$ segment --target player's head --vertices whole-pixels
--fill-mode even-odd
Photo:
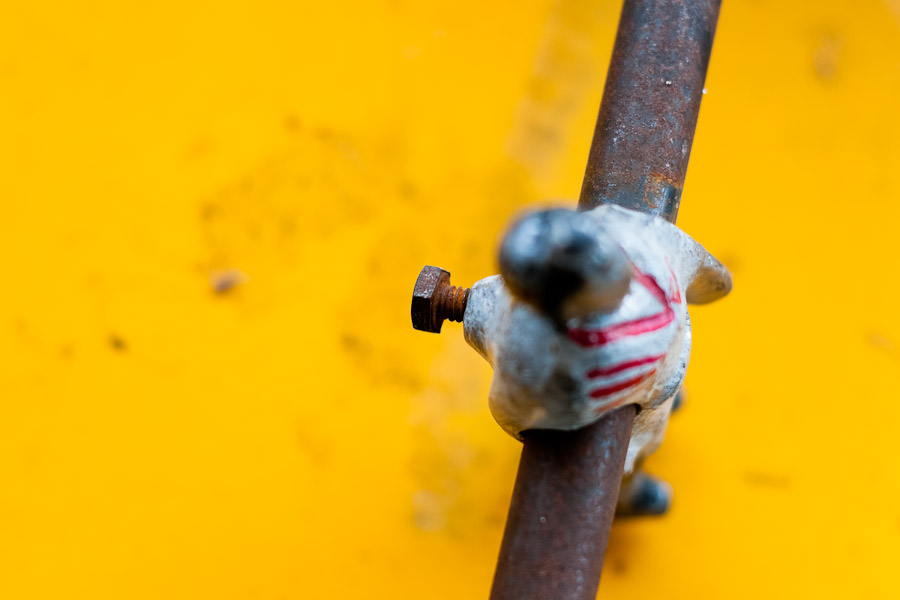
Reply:
[[[573,210],[556,208],[529,212],[515,220],[502,239],[499,252],[500,270],[506,284],[514,295],[555,319],[564,322],[573,318],[614,309],[626,294],[632,277],[632,266],[621,247],[606,235],[595,221]]]

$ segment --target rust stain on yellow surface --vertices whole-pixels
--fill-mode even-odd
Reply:
[[[447,324],[439,337],[412,331],[408,311],[412,286],[423,263],[443,266],[463,285],[493,273],[496,236],[515,211],[537,202],[577,197],[616,26],[619,3],[566,0],[500,4],[219,2],[129,4],[91,0],[9,4],[0,17],[0,237],[4,284],[0,313],[0,598],[120,598],[484,598],[489,587],[518,456],[518,445],[494,424],[486,407],[490,370],[464,343],[459,325]],[[688,381],[691,398],[648,468],[675,484],[675,507],[666,518],[616,524],[600,593],[612,598],[897,598],[900,594],[900,474],[896,439],[900,272],[895,259],[900,212],[900,110],[900,20],[897,2],[785,2],[733,0],[723,8],[679,223],[733,269],[737,286],[727,301],[694,311],[696,344]]]

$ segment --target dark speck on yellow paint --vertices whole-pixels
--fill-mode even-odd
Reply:
[[[352,333],[344,333],[341,337],[341,343],[344,349],[348,352],[363,356],[368,355],[371,351],[369,344]]]
[[[746,471],[744,474],[744,481],[748,484],[755,487],[766,487],[776,489],[785,489],[790,487],[792,482],[790,476],[785,474],[781,474],[759,471]]]
[[[824,36],[821,40],[813,58],[813,65],[816,78],[823,83],[830,83],[836,79],[839,59],[842,44],[842,40],[839,36],[832,34]]]
[[[244,273],[238,269],[229,269],[215,272],[210,276],[210,284],[215,294],[224,294],[232,290],[237,286],[245,282],[247,279]]]
[[[290,114],[284,118],[283,125],[286,130],[292,133],[296,133],[300,131],[301,125],[299,118],[296,115]]]
[[[109,338],[109,345],[114,351],[122,353],[127,352],[128,346],[126,342],[123,338],[116,334],[112,334]]]
[[[204,203],[201,207],[200,213],[202,220],[210,220],[214,218],[218,215],[219,211],[218,205],[212,202],[207,202],[209,203]]]

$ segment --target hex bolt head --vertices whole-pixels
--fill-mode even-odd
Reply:
[[[415,329],[439,334],[444,320],[462,321],[469,293],[469,288],[459,288],[450,285],[450,272],[433,266],[425,266],[420,273],[415,284],[411,308],[412,324]]]
[[[442,283],[448,286],[450,276],[449,272],[434,266],[424,266],[417,279],[414,290],[411,309],[412,322],[415,329],[434,333],[440,333],[443,319],[438,320],[435,315],[438,302],[435,298]]]

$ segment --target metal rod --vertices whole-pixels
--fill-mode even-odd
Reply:
[[[681,197],[721,0],[625,0],[578,206],[584,211],[604,203],[615,204],[675,221]],[[491,594],[491,600],[533,599],[538,600],[594,600],[597,592],[636,408],[628,405],[609,414],[599,422],[575,432],[532,431],[525,434],[521,459]]]
[[[583,183],[579,207],[585,210],[604,203],[618,204],[627,208],[661,216],[675,223],[695,130],[721,0],[627,0],[624,5]]]
[[[534,430],[525,433],[524,445],[491,594],[491,599],[595,599],[622,476],[625,458],[636,410],[631,404],[614,412],[598,422],[577,431]]]

